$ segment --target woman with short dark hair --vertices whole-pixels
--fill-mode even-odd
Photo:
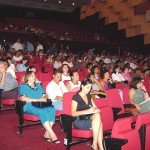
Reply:
[[[27,70],[28,66],[28,58],[24,57],[21,61],[21,63],[17,65],[17,68],[19,72],[23,72]]]
[[[129,100],[131,104],[133,104],[140,113],[149,112],[150,110],[150,99],[146,89],[144,85],[143,86],[142,78],[138,76],[136,77],[134,77],[131,82],[130,86],[129,95]]]

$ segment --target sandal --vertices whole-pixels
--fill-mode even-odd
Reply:
[[[57,138],[56,140],[52,140],[50,141],[56,144],[60,144],[60,142]]]
[[[95,150],[91,144],[90,148],[91,146],[91,150]]]
[[[53,141],[49,138],[43,137],[44,138],[46,142],[51,142]]]

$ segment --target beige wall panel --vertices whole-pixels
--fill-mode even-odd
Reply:
[[[150,44],[150,33],[146,34],[144,34],[144,44]]]

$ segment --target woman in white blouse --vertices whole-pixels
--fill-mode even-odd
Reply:
[[[71,80],[71,78],[69,72],[69,66],[67,64],[63,64],[62,67],[62,81],[67,80]]]
[[[77,70],[75,70],[70,73],[71,81],[69,81],[66,85],[68,91],[70,91],[75,88],[79,88],[81,84],[81,82],[79,80],[79,75]]]
[[[119,65],[115,65],[113,69],[112,78],[114,83],[118,83],[124,81],[125,81],[125,80],[121,74],[120,72],[120,68]]]

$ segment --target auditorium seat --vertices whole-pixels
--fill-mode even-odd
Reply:
[[[119,111],[117,115],[118,116],[114,116],[115,118],[115,120],[119,118],[131,116],[133,114],[129,113],[126,113],[125,110],[123,103],[119,94],[119,93],[118,89],[110,89],[108,90],[107,91],[107,97],[108,103],[110,107],[114,108],[114,111]],[[120,111],[116,109],[116,108],[120,108]]]
[[[140,136],[141,140],[141,149],[144,150],[149,150],[150,148],[150,143],[149,145],[150,137],[150,119],[149,121],[150,116],[150,112],[149,112],[147,113],[146,113],[138,115],[136,122],[136,127],[134,128],[138,131],[139,131]]]
[[[51,81],[52,79],[52,73],[48,72],[48,73],[37,72],[36,75],[38,79],[38,80],[43,82],[44,81]]]
[[[0,89],[0,111],[10,110],[14,110],[15,109],[14,105],[15,103],[15,99],[10,98],[8,99],[3,100],[2,97],[2,95],[3,89]]]
[[[115,121],[112,131],[111,137],[105,138],[104,140],[104,144],[105,150],[129,150],[133,149],[137,150],[141,150],[141,147],[140,138],[139,134],[137,130],[132,128],[132,124],[136,121],[136,117],[135,116],[131,116],[131,117],[122,118]]]
[[[92,139],[93,133],[92,135],[92,130],[87,130],[75,129],[72,125],[72,123],[75,119],[75,117],[72,117],[71,112],[71,108],[72,98],[74,94],[77,94],[74,92],[67,92],[69,93],[64,93],[63,108],[63,114],[60,115],[60,123],[63,130],[66,134],[66,138],[64,139],[65,141],[66,149],[69,150],[72,145],[88,141],[91,141]],[[114,123],[113,113],[111,108],[108,105],[106,100],[104,99],[99,100],[95,101],[96,104],[101,111],[101,116],[103,124],[104,135],[109,135]],[[78,139],[77,140],[73,140],[72,138],[74,137]]]
[[[40,120],[37,116],[29,114],[24,113],[23,110],[23,105],[26,103],[20,100],[16,100],[15,103],[15,108],[17,115],[18,113],[19,121],[19,126],[18,124],[19,132],[17,133],[23,134],[23,128],[25,127],[32,126],[36,125],[41,124]],[[25,120],[30,122],[27,123],[24,123]]]

